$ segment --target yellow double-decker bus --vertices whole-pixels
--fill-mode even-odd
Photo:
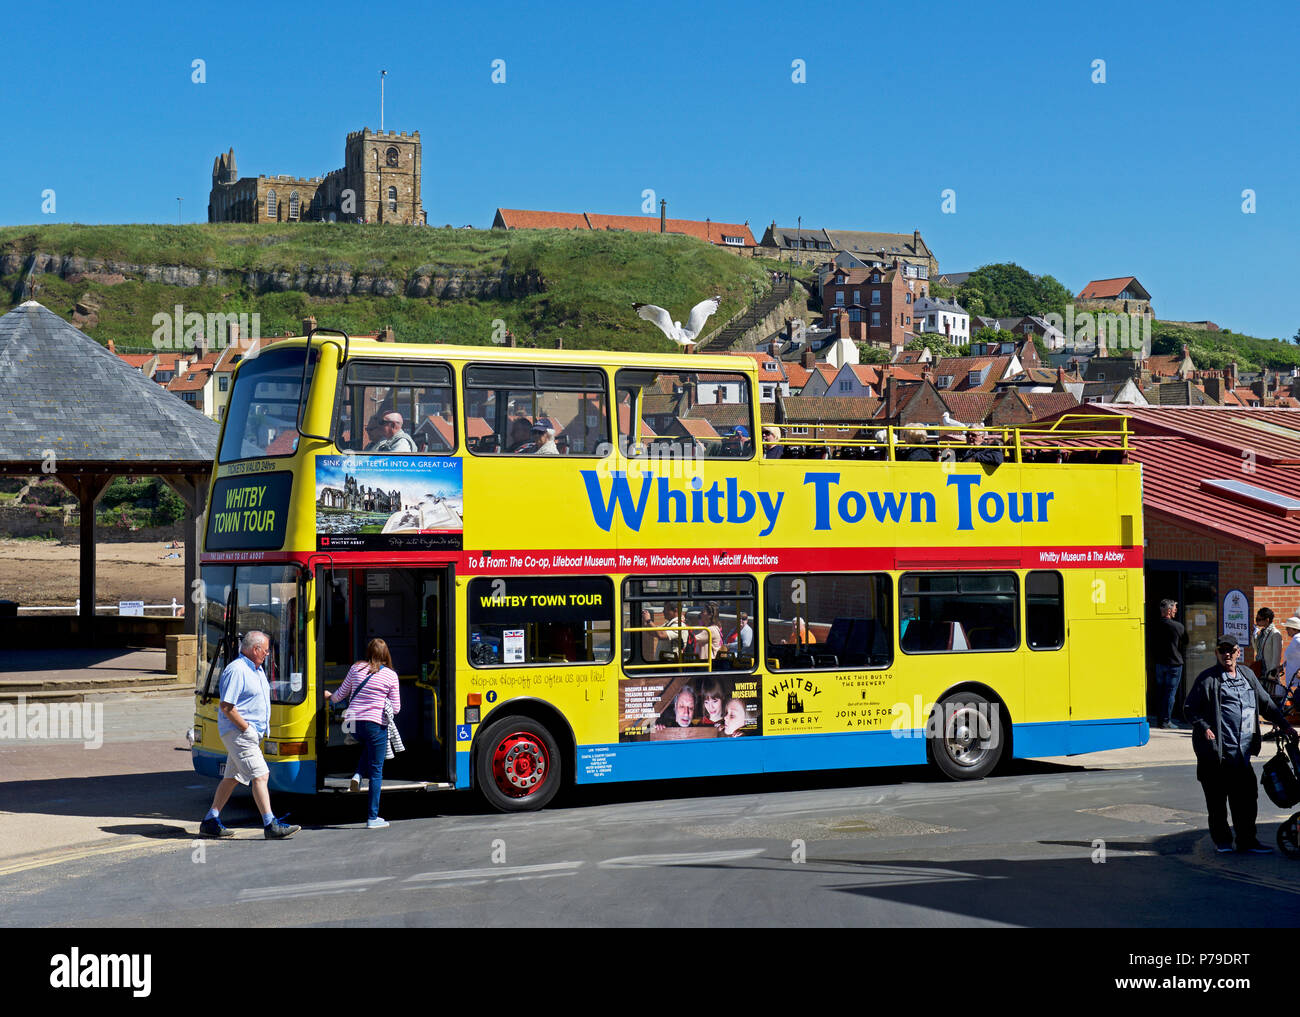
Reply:
[[[385,767],[385,787],[476,789],[502,811],[542,808],[565,781],[583,783],[932,762],[952,778],[981,778],[1009,757],[1055,756],[1145,744],[1140,467],[1119,462],[1126,438],[1048,428],[993,431],[1002,456],[974,455],[961,435],[940,434],[937,447],[890,428],[819,441],[786,432],[777,452],[758,446],[760,381],[753,358],[527,350],[363,342],[324,332],[275,343],[236,369],[207,506],[194,768],[219,776],[225,755],[215,724],[216,678],[244,630],[267,631],[273,709],[265,747],[273,789],[305,793],[346,788],[357,754],[323,701],[375,636],[385,639],[401,682],[400,734],[408,749]]]

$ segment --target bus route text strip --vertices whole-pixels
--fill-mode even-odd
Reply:
[[[772,548],[709,552],[696,549],[644,551],[594,550],[464,552],[459,558],[459,569],[470,574],[504,574],[523,571],[558,575],[591,573],[592,569],[616,573],[664,573],[757,571],[768,572],[827,572],[893,570],[904,568],[941,568],[978,565],[1028,569],[1047,568],[1123,569],[1143,567],[1141,548],[1053,546],[1045,547],[972,547],[924,548]]]

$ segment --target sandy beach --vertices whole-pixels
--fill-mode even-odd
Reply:
[[[100,604],[114,604],[121,600],[142,600],[148,604],[170,603],[172,597],[184,603],[184,580],[183,557],[164,559],[168,553],[183,554],[183,549],[169,549],[162,542],[152,543],[104,543],[97,546],[96,600]],[[74,605],[79,595],[79,545],[63,545],[56,541],[0,539],[0,599],[14,600],[23,605]]]

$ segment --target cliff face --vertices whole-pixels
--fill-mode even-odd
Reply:
[[[228,272],[175,265],[139,264],[69,255],[36,253],[29,255],[12,253],[0,255],[0,277],[51,274],[71,282],[88,281],[111,285],[135,280],[181,287],[216,286],[239,286],[257,294],[298,290],[318,297],[366,295],[448,299],[475,298],[514,299],[545,291],[546,283],[536,270],[516,274],[505,267],[492,273],[438,265],[421,265],[403,279],[356,270],[345,264],[314,267],[300,264],[295,270]]]

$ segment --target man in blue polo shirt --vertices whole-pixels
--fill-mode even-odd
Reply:
[[[254,801],[262,817],[265,839],[285,839],[300,831],[300,826],[282,824],[271,810],[268,785],[269,771],[259,745],[268,730],[270,709],[270,688],[262,666],[269,653],[269,639],[265,632],[250,629],[241,640],[241,654],[224,669],[220,677],[219,734],[227,749],[225,776],[217,788],[211,807],[200,826],[200,834],[220,838],[234,837],[233,832],[221,824],[219,814],[238,783],[250,785]]]

